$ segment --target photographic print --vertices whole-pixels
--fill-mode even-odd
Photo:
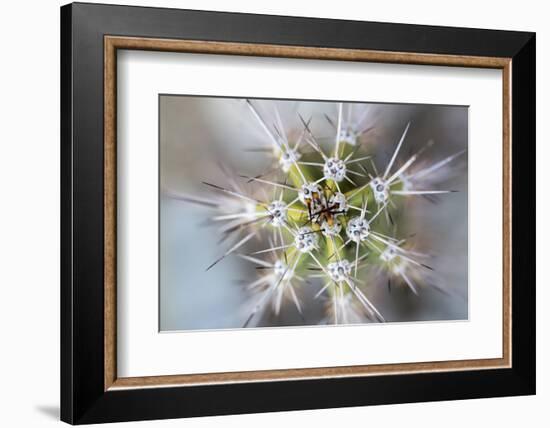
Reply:
[[[60,420],[74,424],[115,422],[526,395],[536,393],[535,168],[536,35],[528,32],[418,25],[77,3],[61,7],[61,109]]]
[[[468,320],[468,107],[461,106],[214,97],[161,94],[159,98],[159,194],[160,330],[165,332],[204,329],[226,329],[459,320]]]

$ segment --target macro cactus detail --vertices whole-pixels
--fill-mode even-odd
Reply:
[[[303,297],[304,288],[314,288],[314,299],[324,299],[325,315],[321,323],[344,324],[385,321],[384,313],[372,302],[371,293],[377,287],[394,285],[405,287],[420,299],[424,287],[435,287],[445,293],[445,286],[430,265],[430,248],[417,248],[413,234],[402,235],[407,215],[408,201],[431,203],[456,191],[442,186],[453,171],[454,162],[465,150],[432,161],[427,155],[433,142],[429,142],[415,153],[404,155],[410,130],[415,126],[414,120],[403,124],[399,139],[390,147],[370,146],[365,142],[376,127],[369,115],[369,105],[353,103],[333,103],[333,114],[304,116],[296,108],[294,126],[284,122],[274,101],[240,100],[246,104],[251,125],[262,131],[269,150],[264,145],[259,151],[271,160],[272,167],[255,175],[228,173],[224,182],[214,182],[204,179],[202,194],[174,196],[179,199],[208,208],[210,222],[219,228],[221,239],[218,258],[205,266],[208,272],[229,257],[236,257],[254,266],[258,276],[247,281],[245,288],[253,300],[241,327],[255,327],[266,310],[278,316],[283,305],[291,305],[300,316],[312,301]],[[331,131],[331,135],[315,135],[311,125],[322,120]],[[254,239],[260,249],[250,250],[249,245]],[[389,161],[380,156],[381,150],[389,154]]]

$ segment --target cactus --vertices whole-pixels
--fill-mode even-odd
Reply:
[[[335,103],[333,115],[305,117],[296,112],[299,126],[292,128],[283,123],[275,102],[264,101],[262,114],[257,101],[244,100],[250,119],[263,133],[272,149],[262,152],[271,158],[272,167],[267,173],[254,176],[232,175],[223,183],[203,182],[211,197],[189,195],[179,198],[208,207],[212,212],[211,221],[222,225],[221,231],[226,243],[220,257],[208,266],[207,270],[212,269],[227,256],[238,257],[254,265],[259,275],[246,285],[246,290],[254,296],[254,303],[242,327],[252,327],[268,307],[278,316],[283,304],[291,304],[301,316],[308,302],[301,298],[301,287],[317,287],[315,298],[325,298],[326,324],[342,324],[368,322],[384,322],[385,318],[368,296],[372,288],[380,285],[366,279],[366,271],[384,272],[388,285],[401,284],[417,296],[430,281],[434,271],[428,264],[430,254],[417,250],[410,236],[397,236],[403,228],[398,224],[406,219],[406,200],[420,198],[431,200],[454,191],[439,188],[452,171],[450,166],[464,151],[431,163],[422,157],[432,143],[402,160],[402,147],[406,145],[408,132],[415,125],[409,122],[403,128],[399,139],[391,149],[391,157],[385,165],[377,164],[376,150],[364,146],[365,139],[376,127],[369,118],[369,104]],[[311,126],[313,121],[327,121],[333,133],[324,145],[314,133]],[[247,244],[254,238],[259,238],[262,249],[250,252]],[[243,190],[243,182],[256,187],[258,191],[250,192]],[[267,120],[266,110],[273,121]]]

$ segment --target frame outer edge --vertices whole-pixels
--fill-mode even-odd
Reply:
[[[73,59],[72,4],[60,7],[60,21],[61,25],[60,38],[60,138],[60,163],[61,167],[60,180],[61,193],[60,202],[60,222],[61,238],[60,247],[61,251],[60,258],[61,294],[60,311],[61,334],[60,339],[60,420],[69,423],[74,423],[74,406],[73,321],[73,247],[72,243],[73,235],[73,218],[72,201],[73,183],[72,174],[73,165],[72,156],[73,144],[72,137],[73,133],[72,118],[73,96],[73,84],[72,65]]]
[[[536,394],[536,252],[536,131],[536,33],[531,33],[529,39],[512,59],[512,111],[516,113],[512,117],[512,169],[521,168],[521,174],[515,172],[512,184],[512,204],[522,208],[512,210],[512,234],[515,244],[512,248],[512,258],[515,263],[512,272],[512,280],[515,287],[512,287],[514,305],[512,322],[513,348],[513,371],[518,376],[523,394]]]

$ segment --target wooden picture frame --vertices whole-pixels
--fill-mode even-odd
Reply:
[[[62,237],[61,354],[61,419],[72,424],[348,406],[529,394],[535,393],[535,264],[534,260],[535,152],[535,34],[529,33],[329,20],[87,4],[76,3],[61,8]],[[503,289],[502,358],[414,363],[122,378],[116,372],[116,51],[120,49],[235,55],[490,68],[502,70],[503,82]]]

